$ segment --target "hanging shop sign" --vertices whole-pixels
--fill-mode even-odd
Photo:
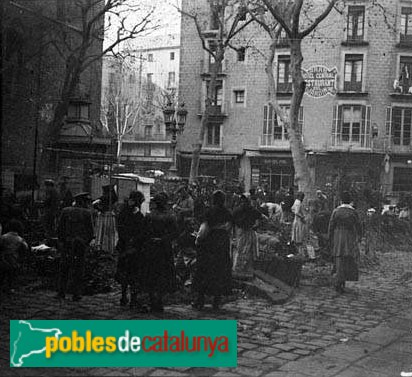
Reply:
[[[319,65],[311,67],[307,70],[302,69],[303,78],[306,82],[306,87],[305,92],[308,96],[316,98],[320,98],[325,96],[329,94],[335,96],[337,91],[337,68],[328,69],[327,67]]]

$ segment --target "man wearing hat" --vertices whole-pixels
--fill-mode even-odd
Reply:
[[[84,270],[85,254],[89,245],[94,237],[94,232],[91,213],[87,208],[90,201],[90,193],[84,192],[74,196],[74,205],[63,209],[58,224],[57,230],[59,242],[59,248],[61,252],[61,258],[59,282],[58,293],[59,298],[64,299],[70,277],[72,277],[73,295],[73,301],[78,301],[81,297],[81,288]]]

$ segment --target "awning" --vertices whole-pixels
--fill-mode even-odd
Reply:
[[[145,177],[140,176],[134,173],[120,173],[122,174],[117,174],[112,176],[113,179],[119,179],[134,180],[143,183],[148,184],[152,184],[156,181],[155,180],[151,178]]]
[[[292,156],[290,152],[289,153],[281,152],[265,152],[254,150],[245,150],[245,156],[248,157],[257,157],[272,158],[270,157],[277,158],[292,158]]]
[[[240,155],[234,154],[207,154],[203,153],[199,156],[201,160],[229,160],[236,159],[240,157]],[[180,156],[184,158],[191,158],[192,156],[192,152],[180,152]]]

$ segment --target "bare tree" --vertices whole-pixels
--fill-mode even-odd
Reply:
[[[70,34],[65,33],[65,25],[60,27],[57,34],[59,38],[55,39],[54,46],[65,63],[65,69],[63,82],[59,99],[54,112],[51,140],[57,140],[62,125],[68,109],[70,99],[74,94],[83,72],[94,63],[110,52],[115,52],[115,48],[124,42],[150,30],[157,29],[158,25],[152,25],[153,8],[145,10],[138,5],[133,5],[129,0],[76,0],[76,5],[79,16],[77,38],[69,38]],[[114,35],[109,36],[109,43],[100,51],[92,48],[95,39],[102,39],[113,23],[118,27]],[[132,23],[128,18],[132,14],[137,14],[138,18]],[[105,26],[105,16],[108,21]]]
[[[307,13],[312,11],[315,5],[317,9],[323,5],[319,2],[315,4],[315,0],[304,2],[304,0],[256,0],[249,3],[249,13],[254,20],[260,24],[269,36],[269,54],[267,58],[265,69],[268,80],[270,92],[270,104],[287,130],[289,138],[291,151],[295,170],[295,180],[300,190],[310,197],[315,195],[315,186],[310,174],[309,168],[305,153],[299,122],[299,111],[305,90],[305,83],[302,73],[302,64],[303,60],[302,49],[302,41],[312,33],[317,27],[331,12],[340,0],[325,0],[321,11],[313,17],[308,17]],[[289,115],[279,106],[276,95],[276,81],[274,75],[274,61],[277,41],[283,29],[290,47],[292,86],[293,87]]]
[[[106,99],[101,112],[101,122],[104,128],[108,133],[112,137],[116,140],[117,144],[117,153],[116,151],[117,162],[120,163],[121,158],[122,144],[124,137],[132,132],[138,125],[137,123],[141,108],[141,102],[132,98],[120,88],[115,92],[109,93],[106,95]]]
[[[179,9],[184,17],[182,22],[186,22],[185,18],[191,20],[195,23],[196,29],[203,48],[214,62],[209,71],[210,77],[208,84],[204,110],[202,116],[198,139],[194,147],[192,157],[189,181],[192,183],[197,179],[198,175],[200,155],[207,127],[213,112],[213,106],[216,105],[216,93],[218,81],[218,76],[222,71],[222,63],[225,57],[225,53],[229,47],[236,50],[236,46],[233,43],[234,39],[252,22],[251,18],[244,20],[245,13],[248,11],[243,0],[206,0],[211,14],[213,24],[211,28],[208,21],[205,22],[202,12],[195,8],[189,9]],[[212,30],[214,31],[213,36],[206,38],[206,32]]]

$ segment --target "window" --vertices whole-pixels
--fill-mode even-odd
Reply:
[[[175,85],[175,72],[169,72],[168,75],[168,88],[174,87]]]
[[[246,21],[247,9],[246,7],[241,6],[238,11],[239,21]]]
[[[144,147],[144,156],[146,157],[150,157],[151,155],[151,144],[145,144]]]
[[[243,90],[236,90],[234,91],[235,103],[240,104],[246,103],[245,102],[245,91]]]
[[[344,79],[344,91],[350,91],[361,92],[362,90],[363,61],[363,55],[359,54],[349,54],[345,56]]]
[[[147,76],[147,83],[149,84],[153,83],[153,73],[148,73]]]
[[[392,109],[392,118],[391,133],[394,146],[395,145],[407,146],[412,145],[411,139],[412,119],[412,108],[394,107]]]
[[[209,72],[212,72],[216,63],[214,57],[210,54],[208,52],[209,66]],[[217,45],[216,41],[211,40],[208,44],[211,51],[215,53],[217,50]],[[223,67],[220,67],[219,71],[221,71],[221,68]]]
[[[364,41],[364,32],[365,10],[365,6],[349,6],[348,9],[347,35],[347,41]]]
[[[68,122],[72,121],[89,121],[90,117],[90,104],[86,102],[76,102],[72,101],[74,102],[70,102],[68,109],[67,116],[67,120]]]
[[[175,52],[170,52],[170,59],[171,61],[175,60]]]
[[[220,17],[222,16],[221,14],[222,7],[215,3],[216,4],[211,4],[211,15],[210,26],[211,30],[218,30],[220,25]]]
[[[148,55],[148,62],[153,62],[153,55],[154,54],[150,53]]]
[[[283,46],[288,45],[288,38],[287,34],[283,28],[282,28],[279,35],[277,42],[278,45],[282,45]]]
[[[206,142],[206,146],[216,147],[220,146],[221,130],[221,125],[219,124],[214,123],[210,123],[207,128]]]
[[[111,73],[110,71],[108,80],[109,84],[109,88],[112,90],[114,90],[115,86],[115,75],[112,71]]]
[[[411,43],[412,41],[412,7],[402,7],[401,10],[401,26],[400,39],[401,43],[404,42]]]
[[[412,168],[394,167],[393,176],[393,186],[392,190],[395,192],[410,191],[408,192],[412,191]]]
[[[60,0],[56,0],[56,15],[58,20],[62,21],[66,21],[66,15],[67,11],[66,6],[67,5],[66,2]]]
[[[282,55],[278,57],[277,78],[277,91],[280,92],[291,92],[292,90],[292,79],[290,69],[290,56],[288,55]]]
[[[245,47],[239,47],[241,48],[237,49],[237,61],[245,61],[246,49]]]
[[[146,125],[144,128],[144,134],[145,138],[151,138],[152,136],[152,126],[150,125]]]
[[[211,97],[213,107],[214,106],[220,106],[222,105],[223,97],[223,85],[221,81],[218,81],[216,84],[215,93],[212,94],[210,93],[209,82],[207,82],[207,91],[209,96]]]
[[[410,89],[411,87],[412,89],[412,56],[402,56],[400,57],[399,78],[399,89],[403,94],[409,93]]]
[[[283,141],[288,140],[288,136],[287,131],[283,123],[276,113],[271,105],[264,105],[263,124],[263,130],[262,141],[261,145],[266,146],[273,145],[273,140]],[[299,124],[299,131],[302,135],[303,127],[303,107],[300,107],[299,112],[298,118]],[[289,114],[290,105],[280,105],[281,109],[287,113],[285,114]]]
[[[356,145],[364,147],[369,147],[370,139],[370,106],[358,105],[341,105],[334,109],[334,123],[332,135],[333,135],[333,146],[352,145]]]

